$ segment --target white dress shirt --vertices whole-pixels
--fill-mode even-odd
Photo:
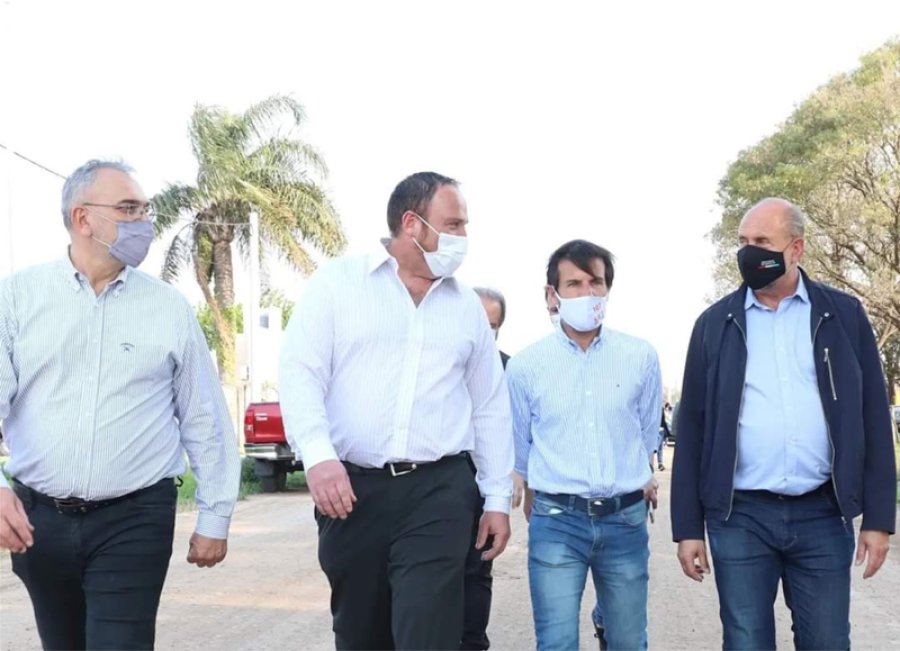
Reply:
[[[174,287],[128,266],[98,295],[67,258],[31,268],[0,280],[0,417],[11,454],[5,469],[14,478],[38,492],[57,498],[74,497],[89,500],[102,500],[124,495],[185,472],[185,452],[197,479],[198,534],[225,539],[239,488],[240,462],[237,441],[208,349],[191,306]],[[0,472],[0,486],[8,485]]]
[[[331,260],[310,278],[286,331],[281,355],[280,400],[288,441],[307,467],[335,458],[369,468],[397,461],[429,462],[464,451],[471,451],[477,470],[476,481],[485,500],[485,510],[508,512],[512,487],[513,445],[509,398],[495,342],[478,295],[452,277],[436,280],[418,307],[398,275],[397,261],[385,250],[386,240],[376,254]]]

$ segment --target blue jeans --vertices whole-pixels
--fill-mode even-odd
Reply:
[[[662,428],[660,428],[658,433],[657,452],[657,461],[659,465],[663,465],[664,461],[664,452],[666,444],[666,439],[665,430]]]
[[[723,627],[723,649],[774,649],[776,644],[773,604],[781,580],[786,603],[792,614],[795,648],[800,649],[850,649],[849,603],[850,597],[850,572],[854,549],[853,526],[842,521],[830,485],[799,498],[781,498],[759,491],[735,491],[732,514],[727,521],[708,521],[707,528],[720,604],[720,616]]]
[[[528,565],[537,647],[540,651],[579,648],[579,618],[581,601],[589,567],[592,574],[598,602],[602,604],[602,614],[609,649],[646,649],[649,543],[647,524],[647,504],[643,501],[614,513],[602,516],[591,516],[587,512],[561,506],[536,492],[529,525]]]

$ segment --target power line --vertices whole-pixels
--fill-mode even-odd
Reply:
[[[64,180],[68,177],[22,154],[11,149],[4,144],[0,142],[0,148],[9,151],[10,153],[42,170],[47,172]]]

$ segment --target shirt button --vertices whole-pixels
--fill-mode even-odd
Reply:
[[[591,390],[587,390],[586,393],[587,396],[591,396],[592,395],[592,391]]]
[[[589,426],[593,427],[594,426],[594,422],[590,422],[589,425]]]

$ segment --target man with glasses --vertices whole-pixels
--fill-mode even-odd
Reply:
[[[63,259],[25,270],[0,281],[0,414],[11,455],[5,469],[12,478],[11,486],[0,474],[0,546],[12,552],[12,567],[29,591],[43,647],[57,649],[109,648],[152,649],[157,609],[172,550],[177,493],[174,479],[184,472],[186,453],[197,481],[198,521],[187,552],[187,562],[210,568],[225,559],[230,518],[238,489],[240,468],[236,439],[207,346],[190,304],[172,287],[135,269],[145,258],[154,233],[148,201],[124,164],[93,160],[80,167],[65,181],[61,210],[72,243]]]

